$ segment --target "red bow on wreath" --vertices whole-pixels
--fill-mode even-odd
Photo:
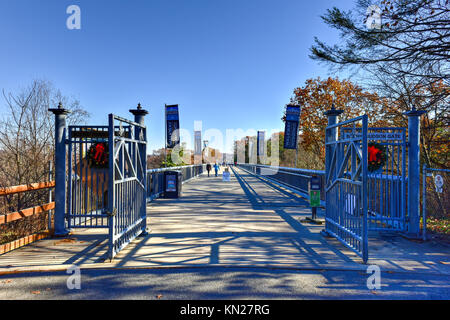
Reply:
[[[96,161],[100,161],[104,156],[105,147],[104,145],[99,143],[95,147],[96,154],[95,152],[94,158]]]
[[[387,158],[386,147],[381,144],[373,142],[370,142],[368,146],[368,168],[369,172],[374,172],[379,170],[379,169],[384,167]]]
[[[369,146],[368,150],[369,156],[369,162],[376,161],[378,161],[378,157],[377,157],[381,152],[382,151],[374,146]]]
[[[109,155],[108,150],[108,144],[104,142],[99,142],[90,146],[87,156],[88,162],[89,160],[89,165],[94,168],[107,168],[108,166],[108,159]]]

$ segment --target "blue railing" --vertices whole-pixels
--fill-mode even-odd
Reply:
[[[271,182],[282,186],[304,197],[309,200],[309,184],[312,176],[318,176],[321,181],[321,201],[322,205],[325,205],[325,194],[324,190],[325,182],[325,171],[319,170],[314,170],[269,166],[265,165],[247,164],[241,163],[237,166],[247,171]]]
[[[164,172],[176,170],[177,171],[181,171],[182,175],[182,182],[184,183],[199,175],[203,173],[205,165],[200,164],[198,165],[183,166],[177,167],[172,167],[155,169],[151,169],[147,170],[147,201],[151,201],[159,197],[163,194],[164,190]]]

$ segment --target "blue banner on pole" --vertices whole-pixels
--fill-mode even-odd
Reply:
[[[286,120],[285,124],[284,145],[284,149],[297,149],[298,134],[299,126],[299,122],[301,110],[300,106],[288,105],[286,109]]]
[[[166,136],[167,140],[166,142],[167,148],[173,148],[180,143],[180,139],[179,130],[180,127],[179,122],[179,112],[178,105],[166,105],[166,111],[165,109],[166,119],[166,129],[167,131]]]

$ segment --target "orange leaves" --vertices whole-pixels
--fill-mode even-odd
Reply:
[[[348,80],[340,80],[337,78],[328,78],[323,80],[319,78],[306,80],[304,86],[294,90],[296,99],[302,107],[301,123],[300,124],[302,132],[302,147],[306,150],[320,153],[320,157],[324,159],[324,149],[325,129],[327,125],[327,117],[323,114],[334,105],[336,109],[341,109],[345,111],[341,120],[353,118],[367,113],[372,121],[382,125],[382,100],[378,95],[363,90],[362,88]]]

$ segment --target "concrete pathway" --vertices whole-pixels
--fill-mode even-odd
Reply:
[[[437,300],[450,299],[450,289],[447,278],[440,275],[414,275],[403,273],[381,273],[381,289],[371,291],[367,286],[367,276],[366,272],[352,271],[302,270],[255,268],[242,268],[204,267],[206,268],[120,269],[86,269],[81,272],[80,289],[69,290],[67,286],[68,276],[64,271],[54,272],[15,274],[0,276],[0,300],[11,299],[52,299],[87,299],[91,300],[102,299],[191,300],[226,299],[257,300],[280,299],[284,300],[297,299],[429,299]],[[174,306],[170,305],[164,311],[167,319],[178,319]],[[272,314],[284,314],[280,311],[272,310]],[[287,318],[280,316],[276,319]]]
[[[319,233],[324,227],[299,222],[311,214],[308,203],[300,197],[276,186],[268,184],[261,179],[236,168],[230,182],[223,182],[220,177],[202,175],[183,186],[183,196],[179,199],[159,199],[148,205],[148,223],[152,230],[149,236],[137,239],[120,253],[112,262],[106,261],[106,230],[91,230],[77,231],[67,239],[47,239],[0,256],[0,272],[13,271],[64,269],[67,265],[74,264],[89,268],[97,267],[170,267],[211,266],[284,267],[301,269],[366,270],[359,257],[335,240],[323,238]],[[370,264],[376,264],[386,271],[407,272],[432,272],[450,275],[450,261],[449,248],[433,243],[415,243],[399,237],[387,235],[378,235],[370,240]]]
[[[299,222],[311,214],[307,202],[298,196],[236,168],[230,182],[223,182],[220,177],[202,175],[183,186],[183,196],[179,199],[158,199],[148,205],[148,223],[153,231],[146,237],[138,238],[118,255],[112,262],[106,261],[106,232],[101,230],[78,231],[66,239],[47,239],[0,256],[0,275],[20,272],[41,271],[65,271],[69,265],[76,264],[85,269],[145,270],[164,268],[176,273],[183,269],[195,268],[199,270],[207,268],[237,268],[241,270],[253,270],[258,267],[264,270],[290,270],[294,273],[310,271],[314,273],[347,271],[358,272],[366,278],[366,267],[358,256],[333,239],[325,239],[319,234],[323,227]],[[399,237],[387,235],[381,236],[377,235],[370,240],[370,264],[377,264],[385,274],[403,274],[411,279],[426,275],[440,277],[439,288],[448,290],[450,286],[450,261],[449,248],[435,243],[415,243]]]

